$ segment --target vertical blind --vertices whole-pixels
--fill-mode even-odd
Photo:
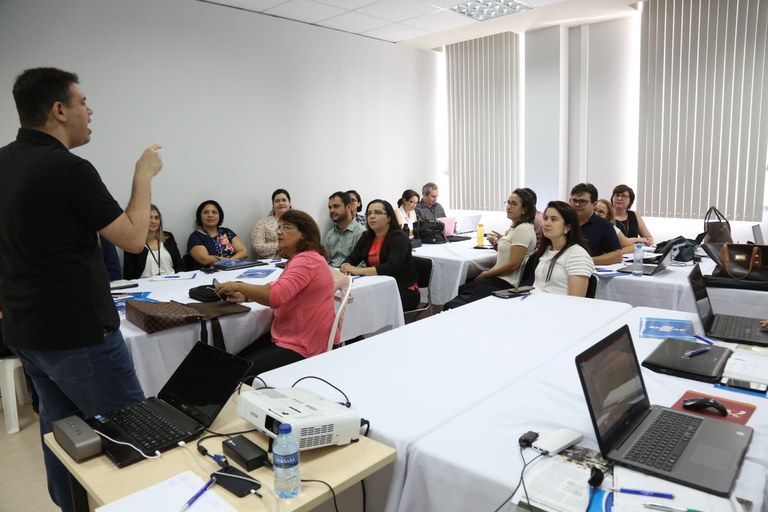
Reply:
[[[638,160],[638,211],[654,217],[701,218],[710,205],[716,205],[730,220],[761,221],[768,149],[768,97],[766,83],[766,53],[768,26],[768,0],[650,0],[643,3],[642,18],[639,151]]]
[[[518,52],[518,34],[503,33],[496,35],[450,45],[446,47],[449,150],[449,175],[451,190],[451,204],[458,209],[498,210],[509,192],[515,188],[518,156]]]

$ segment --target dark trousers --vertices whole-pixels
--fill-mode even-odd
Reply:
[[[250,376],[256,376],[269,371],[292,363],[304,359],[300,354],[292,350],[277,346],[272,339],[270,332],[267,332],[238,354],[240,356],[251,361],[253,364],[247,375]]]
[[[500,278],[495,276],[475,281],[471,281],[464,284],[459,288],[459,295],[444,305],[443,311],[461,306],[480,299],[490,296],[494,291],[506,289],[513,287],[508,282]]]

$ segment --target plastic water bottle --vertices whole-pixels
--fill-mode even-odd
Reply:
[[[644,253],[643,248],[643,244],[637,243],[633,255],[633,259],[632,276],[643,276],[643,259]]]
[[[482,246],[485,244],[484,233],[484,225],[482,224],[478,224],[477,229],[477,246]]]
[[[301,484],[300,480],[299,461],[299,444],[292,432],[291,424],[284,423],[279,425],[278,435],[273,444],[273,453],[274,485],[276,494],[281,498],[286,499],[294,498],[299,494]]]

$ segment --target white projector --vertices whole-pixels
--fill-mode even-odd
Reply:
[[[298,388],[265,388],[242,393],[238,399],[238,413],[241,418],[251,423],[259,430],[271,438],[276,438],[279,425],[283,423],[290,424],[299,442],[300,450],[337,445],[344,445],[359,439],[360,431],[360,417],[358,413],[340,404],[321,397],[307,390]]]

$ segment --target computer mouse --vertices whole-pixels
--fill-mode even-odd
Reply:
[[[702,411],[703,409],[710,408],[714,409],[722,416],[727,416],[728,412],[727,408],[720,402],[711,398],[700,397],[698,398],[692,398],[683,401],[683,407],[688,410],[697,411]]]

